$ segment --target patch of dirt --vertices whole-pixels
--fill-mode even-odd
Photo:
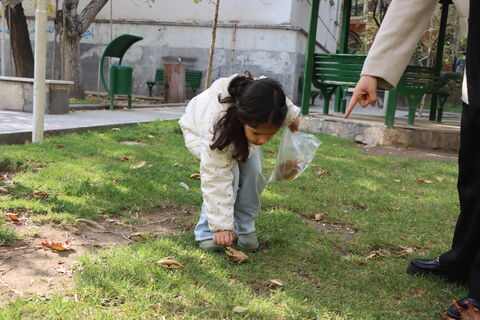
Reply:
[[[400,158],[405,158],[420,159],[434,161],[457,162],[458,158],[458,152],[454,151],[433,150],[429,149],[411,148],[387,146],[374,146],[358,145],[359,148],[363,149],[366,154]]]
[[[324,220],[317,221],[313,218],[301,216],[307,223],[317,230],[329,234],[335,234],[339,236],[341,240],[346,241],[350,240],[354,236],[360,231],[354,226],[350,224],[346,224],[329,222],[323,221]]]
[[[30,297],[36,295],[47,297],[52,294],[71,288],[73,284],[72,273],[79,256],[99,249],[125,245],[146,237],[158,237],[172,235],[191,228],[185,221],[185,210],[160,210],[147,213],[137,213],[135,223],[128,223],[119,219],[106,219],[94,221],[86,219],[78,219],[79,226],[75,228],[68,228],[46,224],[40,225],[35,225],[24,219],[21,223],[10,223],[12,227],[23,240],[12,246],[0,246],[0,306],[4,305],[17,297]],[[43,247],[39,244],[45,239],[50,239],[60,243],[70,239],[73,250],[63,251],[57,251]]]

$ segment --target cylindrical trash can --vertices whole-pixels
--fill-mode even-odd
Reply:
[[[122,94],[130,96],[132,95],[132,80],[133,68],[128,66],[116,65],[110,65],[110,95],[117,94]]]

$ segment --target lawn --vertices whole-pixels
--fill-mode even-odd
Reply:
[[[262,197],[262,213],[257,223],[261,251],[252,254],[246,263],[238,265],[223,253],[210,253],[198,249],[191,231],[184,231],[172,236],[149,239],[82,256],[73,271],[75,286],[66,292],[45,297],[29,297],[19,298],[0,309],[0,319],[403,319],[438,319],[452,299],[466,296],[466,288],[431,277],[412,277],[404,273],[409,260],[420,256],[433,257],[448,249],[458,212],[458,202],[455,188],[457,169],[454,163],[394,158],[367,155],[351,141],[319,134],[322,143],[310,168],[297,180],[269,184]],[[10,175],[0,183],[8,192],[0,192],[0,212],[27,213],[31,223],[61,225],[74,229],[78,218],[96,220],[112,217],[129,222],[135,219],[135,214],[154,210],[183,208],[183,218],[190,224],[195,223],[201,202],[200,181],[187,178],[198,171],[198,164],[183,145],[183,138],[176,122],[157,122],[113,130],[97,131],[48,138],[44,145],[0,146],[0,173]],[[11,222],[0,220],[0,240],[3,251],[15,247],[21,237],[12,232]],[[273,167],[279,136],[262,148],[265,176],[269,175]],[[186,267],[172,271],[151,263],[168,256],[173,256]],[[189,190],[179,187],[180,181],[189,185]],[[323,214],[320,222],[313,221],[316,214]]]

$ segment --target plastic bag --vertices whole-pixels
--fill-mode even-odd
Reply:
[[[269,179],[269,182],[281,181],[285,179],[292,180],[298,178],[301,174],[309,165],[313,159],[317,149],[322,142],[316,137],[314,135],[301,132],[292,132],[290,129],[286,128],[283,133],[280,144],[275,166],[273,171]]]

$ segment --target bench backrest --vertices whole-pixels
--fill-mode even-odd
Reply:
[[[187,85],[192,87],[193,88],[199,88],[201,83],[202,72],[200,71],[190,70],[186,70],[185,73],[185,77],[186,83]]]
[[[348,54],[315,54],[314,59],[314,63],[313,82],[315,86],[322,84],[355,85],[358,82],[366,55]]]
[[[408,65],[398,85],[400,92],[412,93],[416,93],[420,94],[429,92],[434,90],[439,80],[439,75],[435,69],[430,67],[416,66],[412,66]]]
[[[163,84],[164,82],[164,69],[159,69],[161,68],[157,69],[156,70],[155,79],[154,81],[159,84]]]

